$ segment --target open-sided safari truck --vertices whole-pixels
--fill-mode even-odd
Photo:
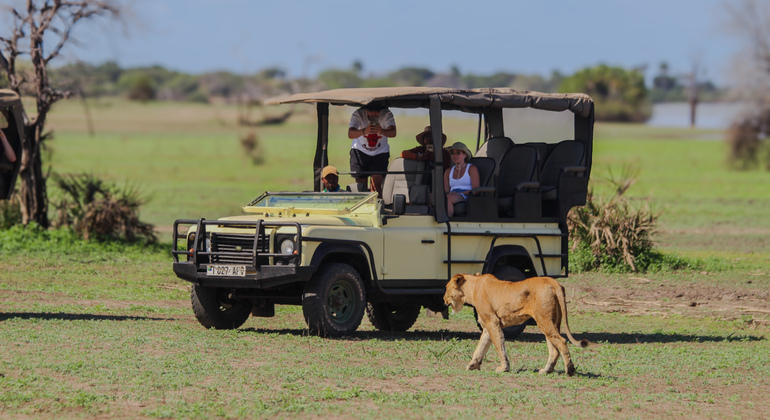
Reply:
[[[326,336],[348,335],[357,330],[365,311],[372,324],[380,330],[403,331],[413,326],[423,306],[437,312],[444,310],[443,296],[447,282],[456,273],[491,273],[510,282],[536,275],[559,277],[569,275],[566,215],[571,207],[585,203],[591,166],[594,113],[592,100],[585,94],[547,94],[500,89],[412,88],[341,89],[273,99],[272,104],[311,103],[317,107],[318,127],[314,159],[314,192],[267,192],[243,207],[243,214],[214,220],[177,220],[174,225],[174,272],[193,284],[191,295],[194,314],[204,327],[237,328],[250,316],[274,316],[274,304],[301,305],[310,333]],[[454,217],[447,217],[443,180],[442,153],[435,153],[434,163],[393,158],[385,175],[382,200],[370,192],[321,193],[320,172],[327,165],[329,105],[358,107],[370,104],[388,106],[398,116],[399,109],[420,109],[429,116],[434,150],[441,150],[442,117],[464,115],[468,124],[478,125],[477,145],[471,161],[479,170],[481,185],[464,206],[457,206]],[[550,135],[524,130],[525,125],[549,129],[555,125],[550,118],[538,118],[536,113],[567,121],[567,133]],[[339,147],[350,147],[348,138]]]
[[[16,180],[18,176],[21,164],[21,150],[24,126],[22,116],[22,103],[19,97],[14,91],[5,89],[0,89],[0,127],[5,135],[11,148],[12,148],[16,157],[15,162],[10,162],[3,151],[2,145],[0,145],[0,200],[9,199],[14,190]]]

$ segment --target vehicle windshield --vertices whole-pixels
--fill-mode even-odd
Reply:
[[[352,212],[367,205],[373,206],[376,202],[377,197],[376,193],[315,193],[311,192],[303,193],[283,193],[269,192],[264,194],[243,208],[245,212],[259,212],[267,210],[284,209],[307,210],[329,210],[340,213]]]

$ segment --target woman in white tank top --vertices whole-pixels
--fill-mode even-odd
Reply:
[[[454,215],[454,203],[466,201],[470,190],[479,186],[479,175],[476,167],[468,163],[472,156],[467,147],[461,142],[457,142],[447,148],[450,153],[452,162],[454,166],[446,170],[444,176],[444,185],[447,196],[447,213],[450,218]]]

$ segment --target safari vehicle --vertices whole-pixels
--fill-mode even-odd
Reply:
[[[14,162],[10,162],[3,152],[3,148],[0,145],[0,200],[9,199],[14,190],[15,183],[19,173],[21,162],[21,146],[23,135],[22,103],[19,97],[14,91],[6,89],[0,89],[0,126],[17,158]]]
[[[343,89],[295,95],[270,100],[269,104],[316,104],[318,121],[313,192],[267,192],[243,207],[243,214],[214,220],[177,220],[174,225],[173,268],[178,277],[193,283],[191,295],[193,311],[202,326],[227,330],[241,326],[249,316],[274,316],[276,304],[301,305],[311,335],[340,336],[355,333],[365,312],[373,326],[379,330],[404,331],[413,326],[423,306],[437,312],[443,311],[445,286],[455,273],[491,273],[502,279],[514,281],[537,275],[560,277],[569,275],[566,215],[571,207],[585,203],[591,166],[594,114],[593,101],[585,94],[547,94],[499,88],[465,90],[415,87],[399,88]],[[369,104],[385,105],[396,113],[401,109],[428,111],[434,149],[440,151],[443,115],[465,115],[469,124],[479,124],[473,160],[480,173],[481,185],[464,206],[456,205],[454,217],[447,217],[441,153],[436,153],[434,163],[394,158],[385,174],[382,200],[374,192],[321,193],[320,173],[328,161],[330,105],[357,107]],[[543,129],[553,125],[536,119],[529,111],[567,118],[567,135],[528,134],[522,127],[531,122]],[[520,112],[524,118],[510,119]]]

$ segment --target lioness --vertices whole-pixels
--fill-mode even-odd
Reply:
[[[549,354],[548,363],[538,373],[545,374],[552,372],[560,352],[565,364],[565,371],[571,377],[575,371],[566,342],[560,333],[561,320],[563,314],[566,328],[566,335],[573,344],[585,348],[589,342],[585,339],[579,342],[573,337],[568,325],[564,289],[557,281],[549,277],[536,277],[517,282],[501,281],[491,274],[481,275],[456,274],[447,285],[444,300],[445,304],[452,307],[454,312],[459,312],[465,303],[474,306],[478,315],[478,321],[483,329],[480,341],[466,369],[471,370],[479,369],[491,343],[495,345],[501,363],[495,370],[501,372],[509,371],[510,366],[504,347],[504,337],[502,328],[520,324],[533,317],[546,338]]]

